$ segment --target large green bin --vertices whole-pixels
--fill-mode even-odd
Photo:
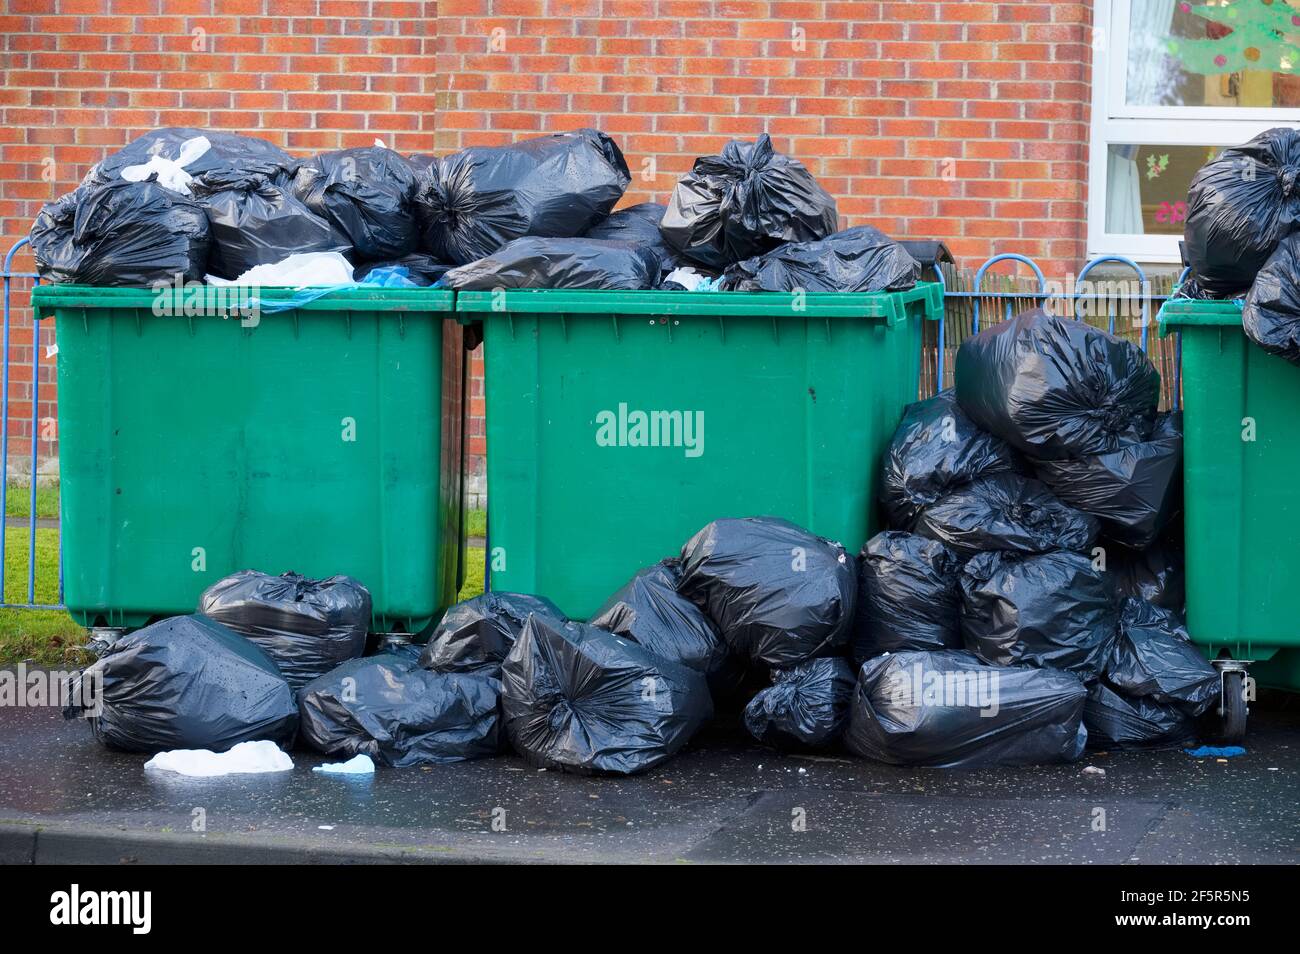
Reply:
[[[1169,300],[1159,315],[1161,335],[1181,332],[1185,451],[1184,481],[1188,620],[1189,633],[1212,659],[1225,653],[1235,659],[1259,661],[1249,669],[1259,684],[1300,691],[1300,612],[1296,611],[1300,583],[1300,494],[1296,487],[1300,469],[1300,368],[1269,354],[1248,339],[1242,329],[1240,301]]]
[[[942,288],[927,282],[903,293],[827,294],[509,290],[458,293],[456,307],[461,322],[483,322],[486,398],[489,570],[492,589],[543,594],[574,618],[586,618],[639,568],[675,554],[693,533],[715,518],[756,515],[781,516],[856,550],[874,529],[880,456],[908,403],[917,399],[923,320],[942,314]]]
[[[333,291],[314,301],[246,320],[221,315],[239,293],[208,287],[163,290],[41,285],[32,291],[36,316],[56,319],[61,493],[61,530],[66,606],[82,625],[133,628],[160,616],[193,612],[202,589],[235,570],[296,571],[311,576],[352,575],[371,590],[375,632],[418,632],[455,599],[460,571],[464,369],[463,330],[452,318],[453,294],[443,290],[362,288]],[[259,300],[268,304],[294,295],[287,289],[260,289]]]

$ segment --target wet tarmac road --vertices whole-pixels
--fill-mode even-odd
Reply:
[[[1252,712],[1247,756],[1224,761],[1193,759],[1182,752],[1089,754],[1075,765],[969,771],[895,768],[843,756],[813,757],[776,754],[727,729],[710,730],[687,752],[653,772],[632,779],[584,778],[533,769],[514,756],[424,769],[383,769],[369,779],[329,778],[310,772],[324,758],[296,751],[292,773],[199,780],[143,771],[144,756],[108,752],[93,741],[85,724],[65,723],[52,708],[0,708],[0,862],[410,862],[513,861],[702,863],[715,862],[974,862],[1187,863],[1300,862],[1300,711]],[[1082,773],[1087,764],[1105,769],[1105,776]]]

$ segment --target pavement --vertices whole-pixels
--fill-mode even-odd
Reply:
[[[94,742],[85,724],[64,722],[56,708],[0,708],[0,863],[304,863],[605,862],[696,863],[762,862],[1117,863],[1295,863],[1300,861],[1300,707],[1283,711],[1252,711],[1246,756],[1221,761],[1192,758],[1182,752],[1094,753],[1071,765],[965,771],[890,767],[849,757],[780,754],[753,743],[732,725],[710,729],[674,760],[634,778],[587,778],[534,769],[514,755],[456,765],[380,770],[368,779],[333,778],[310,772],[324,758],[295,751],[293,772],[203,780],[143,771],[145,756],[110,752]],[[1104,776],[1082,772],[1088,765],[1104,768]]]

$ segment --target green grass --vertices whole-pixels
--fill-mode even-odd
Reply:
[[[28,517],[30,513],[30,486],[23,487],[10,483],[6,491],[6,517]],[[59,518],[59,488],[55,486],[37,486],[37,518]]]
[[[466,547],[466,571],[464,584],[457,598],[459,602],[480,595],[484,589],[484,548]]]
[[[40,664],[57,666],[86,664],[90,657],[81,649],[86,637],[85,631],[64,611],[0,608],[0,666],[27,660]],[[5,547],[5,602],[27,602],[28,566],[28,529],[24,527],[6,528]],[[53,529],[36,529],[36,572],[35,603],[58,603],[58,531]]]
[[[467,524],[466,535],[472,537],[485,537],[487,528],[487,514],[485,509],[472,509],[467,511]]]

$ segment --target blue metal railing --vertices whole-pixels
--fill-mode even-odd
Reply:
[[[1080,318],[1080,303],[1085,298],[1101,299],[1103,295],[1083,293],[1078,287],[1097,265],[1114,264],[1130,267],[1139,280],[1142,309],[1139,343],[1147,352],[1152,308],[1169,296],[1161,294],[1151,295],[1145,271],[1134,261],[1118,256],[1102,256],[1087,263],[1080,272],[1073,291],[1053,292],[1040,267],[1030,257],[1006,252],[986,260],[976,272],[973,291],[948,289],[943,272],[937,266],[933,271],[943,286],[946,304],[970,302],[972,314],[970,333],[979,333],[982,302],[1002,302],[1002,318],[1011,318],[1017,301],[1031,300],[1041,304],[1051,298],[1072,301],[1074,317]],[[32,319],[30,476],[27,536],[28,553],[26,601],[8,601],[5,557],[8,532],[0,536],[0,608],[61,609],[64,596],[61,527],[54,532],[59,535],[57,604],[43,604],[36,601],[37,565],[37,479],[39,464],[41,347],[39,321]],[[29,242],[24,238],[12,247],[2,262],[4,359],[0,395],[0,415],[5,423],[0,433],[0,456],[7,479],[0,486],[0,509],[7,513],[10,415],[12,287],[14,280],[30,280],[33,286],[40,281],[35,272],[13,272],[12,264],[16,254]],[[1037,280],[1038,290],[986,291],[981,287],[991,268],[1006,261],[1027,265]],[[942,389],[945,380],[948,308],[938,326],[937,371],[934,390]],[[1180,375],[1180,343],[1174,345],[1171,401],[1177,406]],[[1114,332],[1117,324],[1113,297],[1109,298],[1109,329]],[[1177,283],[1186,279],[1185,270]]]

